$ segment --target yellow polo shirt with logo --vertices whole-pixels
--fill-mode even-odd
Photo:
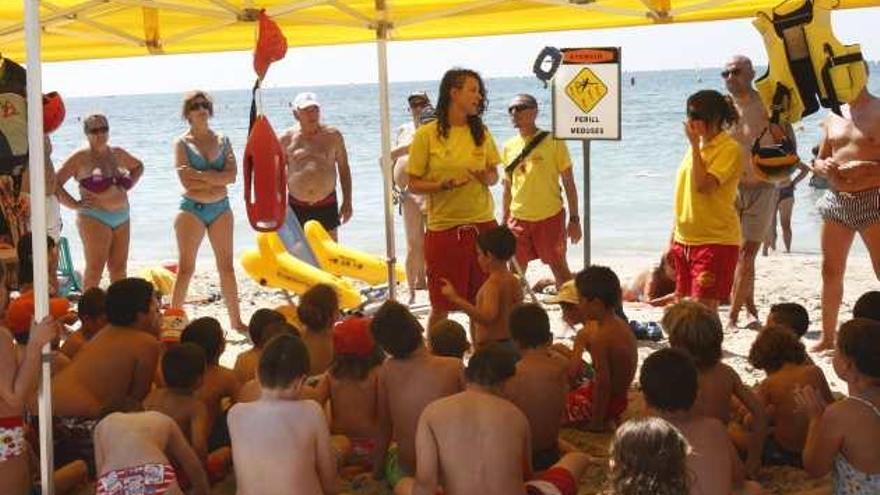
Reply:
[[[514,170],[512,177],[505,174],[505,180],[510,182],[511,195],[510,210],[512,217],[522,220],[536,222],[552,217],[563,208],[563,202],[560,184],[560,174],[571,168],[571,161],[565,141],[553,139],[552,135],[547,135]],[[526,145],[535,136],[524,137],[518,135],[505,142],[502,153],[502,162],[507,166],[518,156]]]
[[[472,137],[468,126],[450,126],[448,136],[442,139],[438,134],[438,122],[434,121],[418,127],[410,146],[407,173],[416,177],[431,181],[443,181],[467,177],[470,171],[477,171],[495,167],[500,161],[497,149],[492,135],[486,129],[482,145],[477,146]],[[429,230],[440,231],[462,225],[486,222],[494,220],[494,202],[488,187],[474,179],[462,186],[446,191],[439,191],[428,195],[427,210],[427,226]]]
[[[708,172],[718,180],[720,186],[710,193],[702,193],[697,190],[697,185],[692,179],[693,160],[689,147],[678,170],[674,200],[675,227],[674,240],[679,243],[689,245],[721,244],[739,246],[741,242],[740,223],[735,206],[738,184],[742,168],[740,145],[727,132],[720,132],[715,138],[701,147],[700,154]]]

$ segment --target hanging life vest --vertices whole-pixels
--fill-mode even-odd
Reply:
[[[0,59],[0,175],[7,175],[20,176],[28,162],[28,151],[26,89],[26,72],[23,67],[9,59]]]
[[[844,45],[835,38],[831,29],[830,13],[835,4],[833,0],[785,0],[772,10],[772,17],[764,12],[759,12],[753,24],[762,35],[768,55],[769,62],[767,71],[755,84],[765,106],[771,110],[771,123],[794,123],[818,110],[820,105],[840,115],[840,106],[854,100],[864,88],[867,81],[867,72],[859,45]]]

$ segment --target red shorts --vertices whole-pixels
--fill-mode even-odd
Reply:
[[[483,223],[463,225],[440,231],[426,231],[424,249],[430,301],[433,309],[437,311],[451,311],[457,309],[441,292],[442,279],[448,279],[459,295],[474,304],[477,292],[488,277],[479,266],[477,259],[477,246],[476,239],[479,233],[498,226],[495,220]]]
[[[577,495],[577,483],[572,473],[562,467],[554,467],[539,474],[532,480],[526,482],[525,487],[528,495]]]
[[[729,299],[739,255],[739,247],[734,245],[723,245],[715,244],[691,246],[675,242],[671,251],[671,259],[676,272],[676,294],[681,297],[688,297],[724,301]]]
[[[595,383],[591,380],[568,393],[565,408],[565,417],[566,423],[573,424],[590,422],[593,417],[593,405],[595,393]],[[628,396],[625,394],[618,397],[611,397],[608,403],[605,415],[606,420],[609,419],[619,422],[621,416],[628,407]]]
[[[553,216],[539,221],[527,221],[511,217],[507,225],[517,239],[516,254],[516,259],[521,266],[525,266],[529,261],[537,259],[546,264],[554,264],[565,260],[566,254],[566,236],[565,209]]]

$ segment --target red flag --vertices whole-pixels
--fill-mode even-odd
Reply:
[[[267,16],[264,9],[258,16],[258,37],[254,53],[254,69],[260,79],[263,79],[271,63],[283,59],[286,54],[287,48],[287,41],[278,25]]]

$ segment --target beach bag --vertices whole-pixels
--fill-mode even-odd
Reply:
[[[775,124],[770,125],[758,137],[754,142],[751,153],[751,159],[755,173],[761,180],[771,183],[779,183],[788,180],[800,162],[794,144],[788,137],[783,135],[777,139],[770,127]],[[761,145],[761,139],[769,130],[774,136],[774,143],[770,145]]]

